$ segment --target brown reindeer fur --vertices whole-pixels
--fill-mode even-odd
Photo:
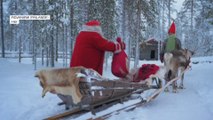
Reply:
[[[180,50],[175,50],[171,52],[167,53],[164,54],[164,64],[166,68],[166,72],[165,77],[166,83],[172,79],[178,76],[179,68],[181,72],[183,72],[189,64],[190,62],[191,57],[194,53],[187,49],[182,49]],[[177,92],[177,81],[176,81],[175,82],[174,81],[172,85],[173,87],[173,92]],[[182,75],[181,81],[180,88],[184,88],[183,85],[183,79],[184,75]],[[168,91],[168,88],[165,90]]]
[[[80,72],[86,68],[83,67],[73,67],[71,68],[50,69],[46,69],[40,70],[36,72],[35,77],[38,77],[40,81],[40,83],[43,88],[42,97],[44,97],[47,92],[50,92],[55,94],[59,94],[72,96],[73,102],[76,104],[80,102],[82,97],[82,96],[79,90],[79,78],[76,73],[82,73]]]

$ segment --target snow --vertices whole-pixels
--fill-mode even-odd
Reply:
[[[81,77],[85,78],[87,76],[84,74],[80,73],[76,73],[78,78],[82,78]]]
[[[145,105],[132,111],[126,112],[122,112],[119,114],[112,114],[114,115],[108,119],[111,120],[120,120],[118,119],[127,120],[183,120],[211,120],[213,115],[213,81],[212,77],[213,63],[213,57],[201,57],[199,58],[192,58],[192,62],[200,62],[196,64],[192,64],[192,70],[188,71],[185,75],[185,79],[184,84],[186,89],[177,91],[179,93],[166,93],[164,92],[157,97],[156,99]],[[24,63],[18,63],[16,59],[4,59],[0,58],[0,74],[1,78],[0,91],[0,102],[1,100],[0,109],[0,118],[3,120],[39,120],[47,117],[64,111],[64,106],[58,106],[57,103],[61,101],[57,96],[49,93],[43,98],[41,97],[42,89],[39,84],[38,79],[34,77],[35,71],[30,59],[23,59],[22,62]],[[83,120],[87,118],[95,118],[107,112],[112,111],[121,107],[127,106],[133,103],[138,102],[138,100],[131,100],[122,104],[118,104],[96,114],[96,116],[91,114],[90,112],[80,116],[75,120]],[[110,65],[109,68],[105,71],[103,76],[110,79],[116,78],[111,73]],[[140,61],[140,65],[147,63],[162,65],[159,61]],[[63,64],[58,63],[58,67],[59,66]],[[42,66],[37,66],[40,68]]]

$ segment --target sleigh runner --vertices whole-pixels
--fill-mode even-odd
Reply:
[[[146,82],[133,82],[133,77],[125,78],[127,79],[122,79],[110,80],[101,76],[95,71],[91,69],[87,69],[83,67],[75,67],[71,68],[54,69],[46,70],[41,70],[37,72],[35,76],[39,78],[40,83],[43,88],[42,96],[45,96],[46,92],[57,94],[62,101],[61,105],[65,103],[66,109],[72,108],[68,111],[57,117],[50,117],[50,119],[57,119],[69,115],[69,116],[76,113],[84,111],[91,111],[94,115],[97,111],[97,108],[101,108],[103,106],[110,106],[114,104],[119,103],[126,101],[130,99],[140,98],[141,102],[146,102],[144,98],[140,96],[145,91],[153,90],[157,90],[162,87],[162,83],[160,79],[156,77],[151,78],[152,83]],[[134,98],[130,98],[133,94],[138,96]]]

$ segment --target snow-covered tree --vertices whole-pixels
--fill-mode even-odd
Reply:
[[[1,37],[1,45],[2,51],[1,49],[2,53],[2,57],[4,58],[5,57],[5,53],[4,40],[4,28],[3,15],[3,1],[4,0],[0,1],[0,19],[1,21],[0,22],[1,26],[0,24],[1,28],[1,31],[0,29],[1,33],[0,34],[1,34],[0,39]]]
[[[213,6],[212,5],[212,1],[210,0],[185,0],[183,6],[184,4],[184,9],[181,10],[178,15],[180,22],[182,25],[182,33],[184,40],[184,47],[195,51],[196,55],[212,55],[212,43],[213,39],[212,34],[212,10]]]
[[[81,29],[82,25],[89,21],[95,19],[100,21],[104,35],[107,39],[115,41],[116,37],[119,36],[123,39],[127,46],[126,49],[129,58],[134,58],[135,62],[135,67],[138,63],[139,55],[144,53],[139,53],[139,43],[142,41],[152,37],[162,41],[167,37],[167,30],[170,25],[172,19],[171,14],[175,11],[174,7],[175,0],[109,0],[105,1],[101,0],[91,0],[87,1],[83,0],[65,0],[61,1],[57,0],[34,0],[30,1],[24,0],[1,0],[0,10],[2,10],[1,15],[1,25],[5,25],[0,29],[4,29],[4,35],[1,40],[1,51],[11,51],[19,53],[19,58],[23,57],[22,53],[27,53],[31,55],[33,59],[33,63],[36,63],[36,57],[41,57],[43,66],[46,57],[46,66],[53,66],[59,57],[63,56],[64,66],[67,66],[68,60],[72,56],[72,52],[76,37]],[[212,0],[185,0],[183,6],[184,6],[178,14],[175,20],[177,29],[177,35],[182,41],[183,46],[195,51],[198,55],[212,55],[213,51],[212,41],[213,9]],[[9,25],[9,15],[51,15],[51,20],[43,21],[20,21],[20,24],[16,25]],[[107,57],[112,54],[106,54]],[[2,4],[3,5],[4,9],[2,9]]]

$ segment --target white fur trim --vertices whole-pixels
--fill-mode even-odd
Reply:
[[[103,36],[102,30],[100,26],[93,26],[83,25],[82,28],[81,32],[82,31],[95,32],[96,32]]]

